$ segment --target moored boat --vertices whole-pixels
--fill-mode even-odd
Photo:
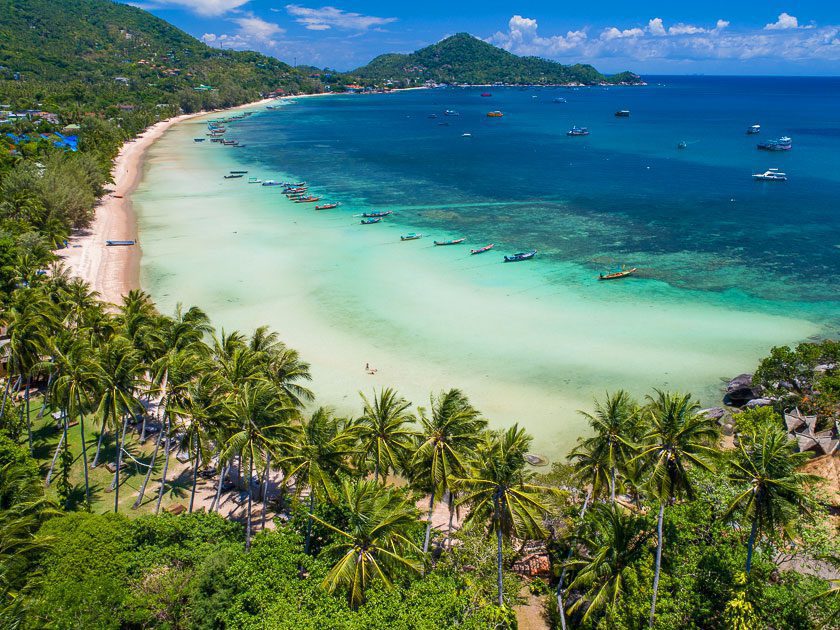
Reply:
[[[444,241],[439,241],[435,240],[434,243],[435,246],[444,246],[460,244],[464,242],[466,238],[460,238]]]
[[[757,181],[786,181],[787,179],[786,173],[782,172],[777,168],[771,168],[763,173],[752,174],[753,179]]]
[[[265,180],[267,181],[263,181],[261,185],[264,186],[279,186],[282,184],[281,183],[274,180]]]
[[[504,256],[504,262],[518,262],[532,259],[536,254],[538,250],[532,250],[528,252],[520,252],[509,256],[507,255]]]
[[[388,216],[394,212],[390,211],[385,211],[373,212],[363,213],[361,216],[365,218],[380,218]]]
[[[250,184],[264,183],[259,178],[255,177],[249,177],[248,182]]]
[[[400,236],[400,240],[403,241],[407,241],[420,239],[422,236],[422,234],[412,232],[408,234]]]
[[[680,141],[677,146],[678,149],[684,149],[688,147],[687,142],[683,141]]]
[[[246,170],[232,170],[231,169],[230,174],[246,174],[249,172]]]
[[[494,244],[489,244],[485,246],[480,248],[470,250],[470,254],[473,255],[481,254],[490,250],[494,247]]]
[[[614,113],[615,117],[630,117],[630,110],[619,110]]]
[[[361,220],[361,224],[365,225],[378,223],[382,221],[382,217],[378,217],[374,218],[364,218]]]
[[[295,199],[295,203],[305,203],[316,202],[320,200],[320,198],[315,196],[309,196],[307,197],[302,197]]]
[[[488,117],[503,117],[504,114],[500,111],[496,110],[494,111],[489,112],[485,115]]]
[[[756,147],[760,150],[775,151],[782,151],[791,150],[792,146],[792,138],[784,136],[775,140],[771,140],[763,143],[759,143]]]
[[[749,127],[746,132],[747,135],[752,135],[759,134],[761,130],[761,126],[758,124],[756,124]]]
[[[605,274],[601,273],[598,278],[599,281],[606,280],[610,280],[623,278],[633,274],[637,271],[637,268],[635,267],[628,269],[624,269],[622,265],[622,268],[618,270]]]
[[[207,139],[205,138],[194,138],[194,142],[201,143],[199,142],[203,142]]]
[[[446,111],[445,109],[444,115],[449,116],[459,116],[459,112],[452,110],[447,109]]]
[[[315,210],[325,210],[332,209],[337,207],[341,204],[337,202],[335,203],[329,203],[315,206]]]
[[[490,97],[492,96],[491,93],[487,92],[483,92],[485,93],[481,93],[481,97]]]
[[[224,175],[225,180],[226,179],[230,179],[241,178],[244,176],[241,174],[227,174],[229,175]]]
[[[588,127],[581,127],[574,126],[567,132],[567,136],[584,136],[589,135]]]

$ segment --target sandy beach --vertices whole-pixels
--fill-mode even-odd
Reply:
[[[123,295],[140,287],[140,260],[142,253],[142,243],[138,236],[137,221],[131,203],[131,195],[142,178],[144,158],[149,148],[169,129],[177,123],[214,112],[203,111],[182,115],[158,122],[133,139],[123,145],[114,162],[111,174],[113,182],[96,207],[94,219],[87,228],[75,231],[69,240],[68,247],[55,252],[63,261],[66,268],[72,275],[86,280],[102,299],[113,304],[119,303]],[[136,246],[110,247],[106,245],[106,240],[133,240],[137,242]],[[235,111],[267,104],[275,99],[265,99],[222,111]]]

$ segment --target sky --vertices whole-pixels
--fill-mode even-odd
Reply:
[[[362,66],[377,55],[389,52],[411,52],[458,32],[467,32],[516,54],[540,56],[565,63],[590,63],[603,72],[630,70],[643,74],[840,75],[840,0],[729,1],[678,2],[662,0],[596,0],[569,2],[562,0],[499,2],[492,0],[425,0],[421,3],[378,0],[328,0],[331,4],[299,0],[290,4],[280,0],[132,0],[128,3],[152,12],[213,46],[261,51],[292,63],[347,70]]]

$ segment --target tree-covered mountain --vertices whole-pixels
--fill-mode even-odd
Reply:
[[[459,33],[410,54],[386,54],[377,57],[368,64],[349,73],[363,79],[377,81],[398,81],[421,84],[429,80],[441,83],[484,84],[499,82],[511,84],[559,84],[578,83],[587,85],[603,83],[640,83],[640,77],[630,72],[607,76],[602,74],[589,64],[565,65],[539,57],[521,57],[487,43],[467,33]]]
[[[186,111],[242,103],[279,87],[294,92],[319,90],[317,83],[277,59],[257,53],[214,49],[163,20],[136,7],[105,0],[0,0],[0,101],[15,107],[33,107],[37,101],[45,109],[84,108],[88,111],[100,111],[112,105],[176,105]]]

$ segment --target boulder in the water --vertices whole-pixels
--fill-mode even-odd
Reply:
[[[752,374],[741,374],[728,382],[723,400],[725,404],[736,407],[741,407],[750,401],[761,397],[762,392],[762,388],[753,384]]]

